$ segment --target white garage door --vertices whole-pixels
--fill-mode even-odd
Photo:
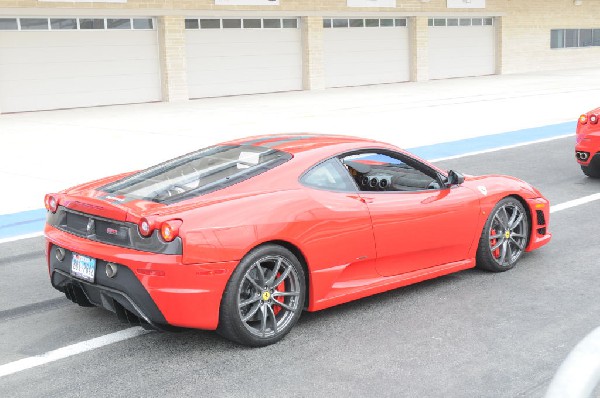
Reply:
[[[301,35],[297,18],[242,18],[202,19],[186,19],[186,48],[189,94],[191,98],[297,90],[302,90],[302,58]]]
[[[495,34],[493,24],[493,18],[437,18],[429,20],[429,79],[437,79],[472,76],[490,75],[495,73]]]
[[[324,57],[325,83],[327,87],[351,86],[409,81],[410,77],[409,46],[407,23],[406,19],[348,18],[324,18]]]
[[[0,18],[0,112],[27,111],[157,101],[161,100],[157,37],[154,20],[149,18]]]

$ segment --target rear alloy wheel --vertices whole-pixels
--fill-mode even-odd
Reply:
[[[585,175],[591,178],[600,178],[600,167],[586,166],[581,165],[581,169]]]
[[[288,250],[280,246],[268,244],[255,249],[243,258],[228,283],[222,301],[218,332],[225,337],[241,344],[252,346],[265,346],[277,342],[287,334],[298,320],[303,309],[305,293],[305,280],[303,268],[298,259]]]
[[[478,268],[494,272],[502,272],[513,268],[523,253],[527,245],[529,234],[529,225],[527,213],[521,202],[514,198],[505,198],[499,202],[492,211],[484,227],[479,243],[476,260]]]

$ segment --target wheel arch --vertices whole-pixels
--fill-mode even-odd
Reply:
[[[266,241],[256,245],[247,251],[246,255],[247,254],[256,249],[263,246],[271,244],[280,246],[285,248],[291,252],[298,260],[302,266],[304,273],[306,290],[305,291],[305,299],[304,308],[308,308],[310,293],[310,280],[308,263],[306,257],[300,248],[296,245],[288,241],[279,239],[274,239],[272,240]]]
[[[512,197],[519,201],[523,206],[526,211],[526,213],[528,218],[529,232],[528,230],[527,242],[526,246],[529,245],[530,239],[531,241],[531,236],[534,231],[533,224],[533,217],[532,210],[526,200],[521,196],[517,194],[512,194],[505,197],[507,198]]]

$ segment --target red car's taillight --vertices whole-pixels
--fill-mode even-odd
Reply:
[[[586,124],[587,122],[587,116],[586,114],[582,114],[579,118],[579,123],[582,124]]]
[[[152,225],[148,219],[144,218],[143,218],[139,220],[138,228],[139,232],[142,236],[147,237],[151,235],[153,230],[153,229]]]
[[[589,116],[589,122],[592,124],[597,124],[598,122],[598,116],[594,114],[593,114]]]
[[[57,212],[58,204],[58,199],[54,196],[50,194],[46,194],[44,200],[45,208],[49,211],[53,213]]]
[[[167,242],[173,241],[179,234],[179,229],[182,223],[182,220],[170,220],[163,223],[162,224],[160,229],[162,238]]]

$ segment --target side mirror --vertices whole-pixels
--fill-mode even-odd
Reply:
[[[451,169],[448,173],[448,178],[446,184],[448,187],[456,185],[459,185],[463,183],[465,179],[463,175]]]

